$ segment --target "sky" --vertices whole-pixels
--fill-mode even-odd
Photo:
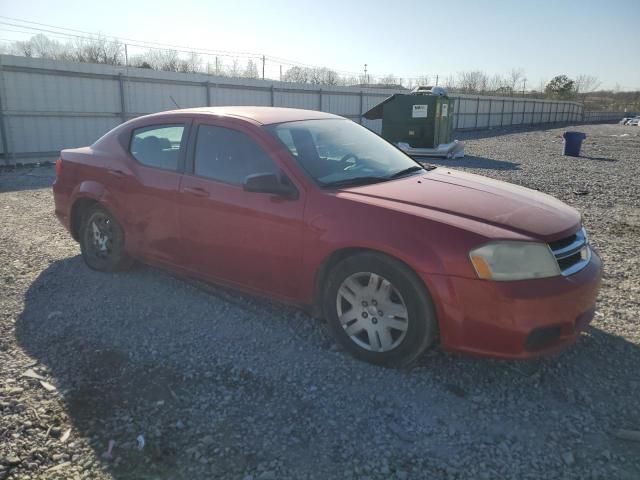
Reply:
[[[476,0],[422,1],[416,0],[370,1],[350,0],[249,0],[227,1],[205,0],[148,0],[71,1],[0,0],[0,15],[58,26],[122,37],[215,50],[263,54],[347,72],[361,72],[366,62],[370,73],[376,75],[392,74],[404,78],[426,74],[444,77],[462,71],[481,70],[489,74],[505,74],[513,68],[523,68],[530,88],[536,88],[556,75],[565,74],[573,78],[581,74],[597,76],[603,88],[640,89],[640,0],[556,0],[520,1]],[[14,27],[0,24],[0,39],[25,38]]]

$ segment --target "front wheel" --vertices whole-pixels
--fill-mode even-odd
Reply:
[[[124,251],[124,230],[111,213],[99,206],[95,206],[84,215],[80,235],[80,245],[83,258],[88,266],[97,271],[110,272],[127,269],[133,262]]]
[[[330,273],[324,289],[323,306],[329,327],[336,340],[348,351],[356,357],[372,363],[396,367],[410,365],[426,349],[434,343],[437,335],[437,322],[432,302],[420,279],[405,265],[385,255],[374,253],[362,253],[350,257],[336,265]]]

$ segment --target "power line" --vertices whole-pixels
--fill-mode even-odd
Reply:
[[[139,44],[143,44],[156,45],[168,48],[183,49],[190,51],[197,50],[188,46],[184,46],[159,42],[143,40],[104,34],[75,29],[37,22],[36,22],[0,15],[0,18],[13,21],[42,26],[59,30],[63,30],[85,34],[81,36],[70,34],[68,35],[86,38],[87,34],[91,39],[101,35],[107,38],[111,38],[120,41],[125,41],[130,44],[138,43]],[[240,56],[250,56],[261,57],[261,54],[249,52],[244,52],[202,49],[200,47],[199,51],[205,51],[211,54],[226,54]],[[37,30],[37,28],[26,25],[16,25],[25,28],[31,28]],[[54,32],[57,33],[65,33],[63,32]]]
[[[1,19],[9,20],[10,22],[5,21],[0,21],[0,24],[60,36],[57,38],[73,38],[91,40],[101,36],[116,41],[140,48],[159,49],[171,49],[181,53],[196,53],[204,55],[232,57],[244,57],[262,60],[263,56],[266,60],[291,66],[297,66],[307,68],[321,68],[319,66],[297,61],[274,56],[265,55],[249,52],[241,52],[221,50],[212,50],[151,41],[141,40],[104,34],[98,34],[86,31],[44,23],[31,21],[17,18],[0,15]],[[331,69],[338,73],[343,75],[360,76],[358,72]],[[402,77],[411,80],[419,78],[418,76],[414,77]],[[18,22],[30,25],[22,25],[11,22]],[[29,32],[14,32],[28,34]],[[30,26],[32,25],[38,25],[38,27]]]
[[[262,55],[249,55],[230,53],[226,53],[202,50],[203,49],[194,49],[182,50],[175,48],[171,48],[156,46],[148,45],[140,43],[133,43],[132,41],[122,42],[123,39],[116,37],[104,35],[104,38],[114,40],[127,45],[156,50],[165,50],[169,49],[181,53],[197,53],[202,55],[232,57],[243,57],[261,59]],[[89,36],[79,35],[62,32],[58,32],[42,28],[18,25],[2,21],[0,21],[0,25],[6,25],[29,30],[20,32],[14,31],[16,33],[23,33],[28,34],[33,32],[31,31],[43,32],[53,36],[57,35],[60,38],[72,38],[84,40],[95,40],[96,36]]]

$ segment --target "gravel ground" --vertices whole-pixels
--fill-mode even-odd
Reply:
[[[385,369],[355,361],[331,342],[323,323],[295,310],[228,291],[180,280],[165,272],[142,266],[121,274],[100,274],[85,268],[76,245],[52,215],[51,167],[0,173],[0,480],[21,478],[174,479],[182,478],[279,479],[640,479],[640,428],[640,262],[636,251],[640,229],[640,129],[612,125],[576,126],[588,135],[581,159],[560,156],[562,128],[543,131],[493,131],[462,134],[469,156],[462,160],[436,162],[535,188],[556,196],[581,210],[590,235],[605,263],[605,274],[595,322],[571,349],[557,356],[533,362],[504,362],[453,356],[436,349],[426,354],[412,370]]]

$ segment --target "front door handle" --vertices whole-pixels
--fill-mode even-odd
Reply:
[[[186,193],[196,196],[200,197],[204,197],[208,196],[208,192],[204,189],[200,187],[186,187],[182,190]]]
[[[126,175],[125,174],[124,172],[120,170],[108,169],[108,173],[113,176],[117,178],[122,178]]]

